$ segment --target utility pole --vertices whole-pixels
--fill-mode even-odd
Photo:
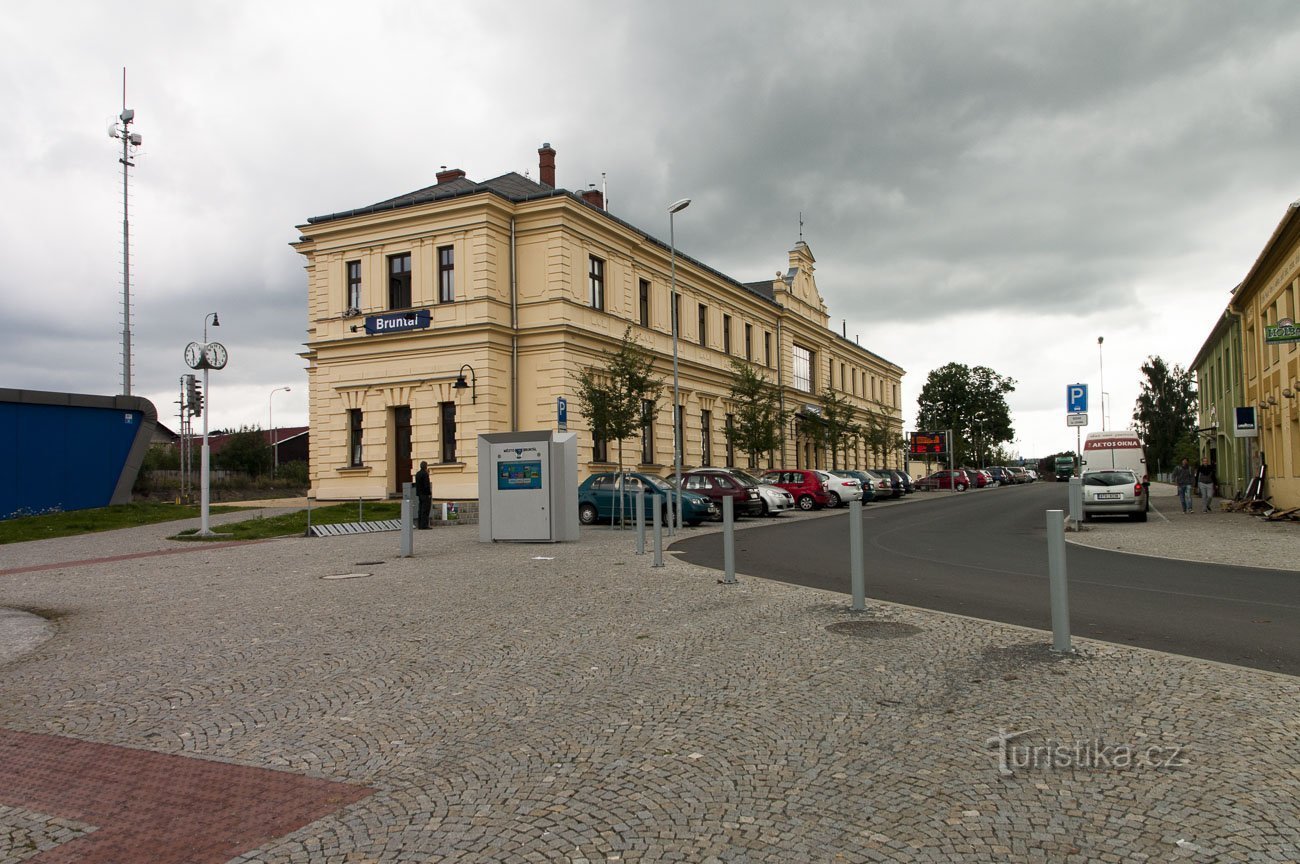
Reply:
[[[123,225],[122,330],[122,395],[131,395],[132,389],[131,306],[130,301],[130,242],[129,219],[129,173],[134,164],[131,160],[134,149],[142,145],[142,135],[130,131],[130,125],[134,119],[134,110],[126,107],[126,69],[123,67],[123,107],[118,119],[121,123],[111,126],[108,133],[111,137],[120,139],[122,143],[122,154],[119,160],[122,166],[123,198]]]

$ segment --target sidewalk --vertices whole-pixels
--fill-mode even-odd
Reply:
[[[1082,532],[1067,532],[1067,540],[1074,543],[1110,550],[1186,561],[1300,571],[1300,523],[1270,522],[1243,512],[1223,512],[1220,507],[1225,499],[1215,498],[1211,513],[1202,512],[1203,503],[1198,497],[1192,514],[1182,512],[1175,485],[1154,482],[1151,487],[1151,512],[1146,523],[1138,524],[1120,520],[1096,520],[1086,523]]]
[[[86,861],[381,862],[414,861],[505,862],[1142,861],[1285,861],[1300,850],[1300,679],[1105,644],[1081,642],[1077,658],[1054,657],[1045,633],[876,602],[865,617],[848,613],[845,596],[751,578],[723,587],[716,574],[669,558],[661,570],[633,553],[633,533],[589,528],[575,545],[483,545],[469,526],[416,534],[416,558],[399,559],[395,534],[276,541],[0,577],[0,606],[39,610],[58,634],[0,671],[0,864],[41,861],[49,848]],[[105,550],[144,544],[141,538],[93,540]],[[116,790],[126,781],[135,807],[122,810]],[[247,813],[263,814],[264,826],[240,820]]]

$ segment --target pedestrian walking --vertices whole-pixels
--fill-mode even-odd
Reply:
[[[1184,513],[1191,513],[1193,508],[1193,487],[1196,481],[1196,471],[1191,467],[1188,459],[1184,458],[1180,465],[1176,467],[1173,473],[1173,481],[1177,488],[1178,496]]]
[[[427,468],[428,463],[422,460],[419,471],[415,473],[415,484],[418,501],[418,513],[416,525],[420,529],[429,529],[432,497],[432,491],[430,478]]]
[[[1210,512],[1212,500],[1214,496],[1215,480],[1215,470],[1207,457],[1202,459],[1201,463],[1196,472],[1196,479],[1204,505],[1203,512]]]

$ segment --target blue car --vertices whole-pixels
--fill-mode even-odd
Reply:
[[[605,472],[592,475],[581,483],[578,490],[579,518],[583,526],[618,518],[618,491],[620,480],[618,472]],[[661,517],[665,524],[672,509],[673,489],[667,482],[658,477],[637,472],[625,472],[626,490],[622,496],[624,518],[633,519],[638,494],[644,489],[647,523],[651,518],[652,495],[664,495]],[[707,519],[717,518],[718,509],[707,497],[691,492],[682,492],[683,522],[694,527]]]

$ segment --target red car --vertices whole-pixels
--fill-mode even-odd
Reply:
[[[932,490],[937,489],[955,489],[959,491],[964,491],[972,484],[965,471],[958,469],[956,470],[944,470],[936,472],[915,482],[916,488]]]
[[[757,486],[741,479],[725,469],[713,468],[701,468],[682,473],[683,489],[702,495],[713,501],[721,518],[723,499],[729,497],[733,499],[734,512],[736,516],[755,516],[762,515],[763,503]]]
[[[792,496],[799,508],[806,511],[828,506],[832,503],[825,484],[814,470],[808,469],[775,469],[765,472],[760,478],[762,482],[782,488]]]

